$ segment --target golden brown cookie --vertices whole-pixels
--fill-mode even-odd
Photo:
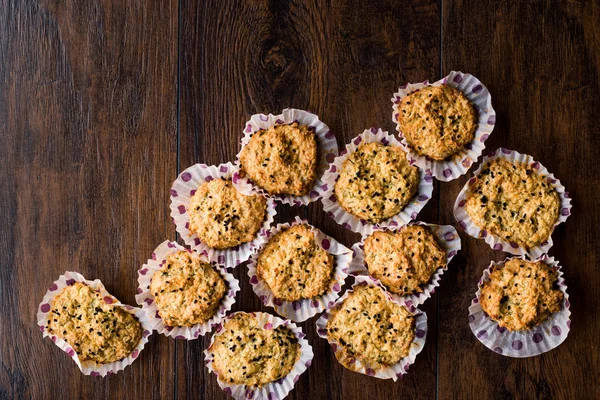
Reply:
[[[80,361],[91,361],[101,364],[116,362],[128,356],[138,345],[142,337],[142,327],[137,318],[120,307],[106,303],[100,291],[96,290],[81,282],[66,287],[52,300],[48,323],[48,333],[61,338],[67,342],[76,352]]]
[[[443,85],[439,86],[428,86],[410,94],[402,99],[399,108],[398,120],[400,129],[410,146],[420,155],[427,156],[436,161],[444,160],[464,148],[466,144],[472,141],[477,127],[477,113],[472,105],[462,92],[450,86]]]
[[[289,301],[314,298],[324,293],[329,287],[334,266],[334,257],[318,245],[315,240],[315,235],[307,224],[299,224],[279,232],[271,238],[258,257],[257,266],[257,273],[260,279],[264,280],[267,285],[276,298]]]
[[[307,126],[296,123],[274,126],[266,130],[261,130],[253,134],[249,142],[242,150],[239,157],[241,166],[241,176],[246,175],[257,185],[265,190],[270,194],[279,194],[301,196],[308,194],[316,177],[317,159],[317,141],[316,136]]]
[[[391,292],[402,296],[422,292],[422,286],[428,283],[437,269],[446,267],[446,255],[429,228],[425,226],[412,225],[395,232],[385,231],[378,231],[366,238],[364,245],[365,263],[370,275],[381,281],[387,288]]]
[[[149,289],[152,294],[160,316],[167,326],[191,326],[208,321],[216,312],[227,290],[226,282],[210,263],[203,262],[199,257],[181,249],[167,258],[160,270],[155,272]]]
[[[419,172],[418,168],[409,164],[403,151],[397,146],[386,146],[375,142],[360,145],[343,163],[339,177],[334,186],[335,196],[343,209],[361,219],[375,223],[380,222],[397,214],[407,205],[417,192],[419,183]]]
[[[502,239],[516,244],[525,248],[530,249],[548,240],[553,230],[559,214],[560,200],[558,193],[546,180],[527,165],[522,163],[513,163],[503,158],[498,158],[491,161],[476,177],[475,182],[471,185],[466,204],[466,211],[477,226]]]
[[[564,295],[560,290],[555,288],[558,277],[555,270],[543,262],[530,262],[519,259],[511,259],[501,266],[494,267],[487,281],[482,285],[479,300],[483,311],[489,315],[492,320],[498,322],[499,326],[504,327],[511,331],[529,330],[545,321],[551,314],[560,310]]]
[[[230,180],[220,179],[215,179],[201,185],[192,197],[187,210],[190,218],[189,231],[197,234],[201,241],[211,248],[220,249],[230,248],[253,240],[264,222],[267,206],[265,198],[257,195],[248,196],[241,193],[235,188]]]
[[[332,308],[327,326],[328,336],[340,344],[343,350],[343,356],[339,360],[359,359],[366,367],[377,370],[397,363],[409,354],[411,344],[415,337],[415,317],[403,307],[389,300],[380,288],[371,286],[355,286],[353,290],[345,300]],[[346,368],[353,369],[353,364],[347,363]]]
[[[224,382],[259,387],[283,378],[290,373],[294,365],[301,356],[300,344],[292,331],[283,325],[269,330],[259,326],[255,317],[247,313],[238,313],[224,323],[222,333],[217,334],[209,350],[213,355],[213,366],[220,380]]]

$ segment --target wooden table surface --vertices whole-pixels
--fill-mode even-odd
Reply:
[[[203,352],[211,337],[187,342],[154,335],[138,360],[124,371],[104,379],[82,375],[74,363],[48,339],[43,339],[36,323],[36,309],[48,286],[65,270],[77,270],[90,279],[100,278],[110,292],[126,303],[135,304],[136,272],[160,242],[177,237],[169,215],[169,187],[180,171],[195,163],[217,164],[235,159],[244,122],[253,114],[293,107],[315,111],[337,136],[339,147],[371,125],[393,132],[390,98],[398,86],[408,81],[436,80],[455,69],[474,74],[490,89],[498,122],[487,148],[505,147],[532,155],[558,177],[573,197],[573,214],[553,235],[555,245],[550,251],[563,265],[572,307],[572,330],[563,345],[541,356],[525,359],[505,358],[487,349],[470,333],[466,313],[484,267],[507,256],[462,233],[463,249],[451,264],[437,293],[422,307],[427,313],[429,330],[425,348],[402,381],[383,381],[347,371],[336,361],[329,345],[315,334],[314,318],[301,324],[315,352],[315,360],[291,393],[289,399],[344,399],[599,398],[598,316],[600,283],[598,264],[599,203],[600,7],[598,1],[520,1],[440,0],[297,2],[282,1],[92,0],[0,0],[0,398],[184,398],[217,399],[226,397],[203,364]],[[290,221],[297,214],[350,247],[360,237],[340,227],[316,203],[306,207],[279,206],[277,221]],[[456,225],[452,213],[453,202],[470,173],[450,183],[435,183],[433,197],[418,219]],[[244,264],[234,271],[242,286],[234,310],[268,310],[252,292]]]

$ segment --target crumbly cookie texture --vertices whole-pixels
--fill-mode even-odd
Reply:
[[[294,365],[301,355],[301,349],[297,339],[291,330],[283,326],[268,330],[258,325],[256,318],[250,314],[244,313],[238,313],[225,322],[222,333],[216,335],[213,345],[208,350],[213,353],[213,366],[220,380],[224,382],[259,387],[283,378],[290,373]]]
[[[265,218],[267,204],[264,197],[256,195],[245,195],[236,190],[231,181],[223,179],[215,179],[201,185],[192,197],[188,209],[190,219],[189,230],[197,234],[201,241],[211,248],[220,249],[230,248],[253,240],[263,223]]]
[[[264,280],[276,298],[288,301],[313,298],[323,294],[328,288],[331,281],[334,264],[333,256],[316,243],[314,234],[307,224],[299,224],[279,232],[271,238],[259,256],[257,263],[257,272],[259,277]]]
[[[317,157],[317,142],[316,135],[305,125],[300,125],[296,122],[291,124],[274,126],[254,133],[248,144],[240,152],[241,173],[246,175],[256,184],[271,194],[281,194],[297,196],[302,196],[308,194],[316,177]]]
[[[227,289],[226,282],[210,263],[204,262],[198,257],[184,250],[181,250],[169,256],[160,270],[155,272],[149,289],[152,294],[160,316],[167,326],[191,326],[208,321],[216,312]]]
[[[75,350],[80,361],[84,362],[88,361],[103,364],[115,362],[127,357],[138,345],[142,336],[142,327],[139,321],[132,315],[121,308],[105,302],[101,293],[85,284],[77,281],[74,285],[65,287],[62,292],[53,299],[47,327],[47,332],[64,340]]]
[[[511,259],[502,266],[493,268],[488,281],[484,282],[481,289],[479,300],[483,310],[502,327],[512,331],[530,330],[545,321],[551,314],[560,310],[564,295],[560,289],[555,289],[558,277],[555,270],[543,262],[529,262],[519,259]]]
[[[327,325],[328,335],[341,345],[347,359],[357,358],[369,368],[377,370],[397,363],[409,354],[411,344],[415,336],[415,318],[404,307],[397,304],[388,299],[380,288],[369,286],[356,286],[344,301],[333,308]],[[349,362],[346,367],[353,368]]]
[[[514,163],[502,158],[498,158],[491,161],[478,175],[475,182],[471,185],[466,204],[466,210],[476,225],[494,235],[528,249],[536,246],[549,239],[559,215],[560,201],[559,195],[553,187],[546,182],[545,178],[536,173],[530,166],[522,163]]]
[[[409,202],[417,192],[419,183],[419,173],[418,168],[409,164],[403,151],[397,146],[386,146],[380,143],[374,142],[360,145],[343,163],[339,177],[334,186],[335,195],[341,206],[348,212],[364,220],[376,223],[398,214]]]
[[[429,228],[425,226],[414,225],[407,226],[396,232],[382,231],[375,232],[366,239],[364,244],[365,262],[370,274],[381,281],[389,291],[401,295],[405,295],[422,292],[422,286],[429,282],[432,276],[437,269],[446,267],[446,255]]]
[[[428,86],[403,98],[400,104],[398,119],[401,131],[409,144],[418,154],[429,157],[434,160],[444,160],[464,148],[466,144],[472,141],[477,127],[477,114],[473,106],[463,93],[452,87],[446,85],[436,86]]]

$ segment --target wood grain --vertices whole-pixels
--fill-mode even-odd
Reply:
[[[156,336],[133,365],[117,375],[102,379],[82,375],[76,365],[48,339],[43,340],[36,323],[37,307],[50,284],[66,270],[77,270],[88,278],[102,280],[110,292],[127,304],[135,304],[136,271],[159,242],[175,234],[168,217],[168,187],[176,172],[176,106],[177,7],[175,1],[150,4],[142,1],[62,2],[2,1],[0,5],[0,174],[0,247],[1,341],[0,398],[164,398],[174,395],[172,372],[174,342]]]

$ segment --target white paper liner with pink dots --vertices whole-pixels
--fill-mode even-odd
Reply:
[[[501,327],[484,312],[479,302],[481,288],[484,282],[489,281],[492,266],[503,265],[511,259],[520,257],[510,257],[500,262],[491,262],[490,266],[485,270],[478,284],[478,290],[469,308],[469,325],[476,338],[488,348],[501,355],[518,358],[532,357],[549,351],[557,347],[566,339],[571,327],[569,297],[567,293],[567,289],[559,263],[552,257],[545,255],[533,261],[541,261],[558,271],[558,288],[563,292],[564,296],[561,310],[553,314],[543,323],[528,331],[510,331],[505,328]]]
[[[433,191],[433,178],[430,174],[419,168],[419,186],[416,194],[404,208],[397,214],[383,221],[376,224],[363,220],[344,210],[337,200],[334,191],[335,182],[338,178],[344,162],[350,154],[356,151],[361,144],[376,142],[388,146],[401,146],[400,142],[392,135],[380,129],[372,128],[365,131],[353,139],[340,154],[333,161],[323,176],[323,181],[327,188],[322,198],[323,207],[326,214],[345,228],[364,235],[368,235],[378,228],[391,228],[403,226],[412,220],[416,219],[418,214],[430,199]]]
[[[321,312],[334,303],[339,296],[348,274],[349,265],[352,259],[352,251],[331,237],[326,235],[318,229],[308,224],[306,220],[296,217],[293,223],[279,224],[271,229],[267,237],[271,238],[281,231],[299,224],[307,224],[315,236],[315,242],[334,257],[334,271],[327,291],[322,295],[315,298],[295,301],[285,301],[275,297],[266,283],[258,277],[256,266],[260,253],[269,240],[265,241],[251,258],[248,264],[248,274],[252,288],[256,294],[266,306],[273,307],[278,314],[295,322],[302,322]]]
[[[226,317],[227,320],[238,314],[250,314],[256,318],[259,325],[266,329],[275,329],[282,325],[291,330],[298,340],[301,347],[301,357],[296,362],[288,375],[277,381],[269,383],[260,387],[251,387],[240,384],[234,384],[222,381],[213,367],[213,353],[211,353],[211,349],[216,337],[218,337],[223,328],[224,321],[216,326],[216,332],[212,338],[208,349],[204,351],[206,365],[209,371],[217,375],[217,381],[219,385],[224,392],[235,399],[240,400],[244,399],[267,400],[279,400],[283,399],[287,396],[301,376],[312,363],[313,355],[312,347],[306,339],[302,329],[289,320],[284,320],[268,313],[260,312],[237,312]]]
[[[62,275],[50,286],[38,308],[37,319],[37,323],[44,337],[48,337],[62,350],[68,354],[77,365],[83,374],[94,376],[103,376],[115,374],[134,362],[138,357],[147,342],[152,330],[150,323],[144,311],[140,308],[136,308],[123,304],[114,296],[108,293],[101,281],[97,279],[92,281],[86,279],[80,274],[76,272],[68,271]],[[78,282],[84,283],[95,290],[100,292],[105,302],[121,308],[125,311],[135,316],[142,326],[142,337],[139,343],[129,356],[113,363],[101,364],[91,361],[80,361],[76,352],[66,341],[56,336],[49,333],[46,328],[47,321],[51,316],[52,311],[51,307],[54,297],[60,294],[66,286],[70,286]]]
[[[477,78],[470,74],[457,71],[453,71],[442,79],[431,84],[427,81],[420,83],[407,83],[399,88],[399,92],[394,93],[392,100],[393,106],[392,120],[397,124],[397,130],[402,140],[402,149],[407,152],[409,159],[421,168],[433,175],[437,179],[441,181],[451,181],[466,173],[477,160],[485,148],[485,142],[493,131],[496,121],[496,115],[491,103],[491,96],[488,90]],[[440,86],[447,85],[455,88],[463,93],[473,105],[478,114],[477,127],[472,141],[461,150],[453,155],[449,159],[441,161],[434,161],[428,157],[417,154],[408,143],[401,130],[398,120],[400,103],[404,97],[427,86]]]
[[[199,186],[214,179],[220,178],[230,180],[238,170],[237,166],[231,163],[227,163],[216,166],[208,166],[204,164],[196,164],[183,171],[174,182],[170,191],[171,205],[171,216],[176,226],[176,230],[180,235],[184,242],[195,251],[206,256],[209,260],[228,267],[234,267],[247,260],[254,251],[255,244],[259,241],[259,237],[267,233],[276,214],[275,202],[271,199],[267,199],[267,207],[264,221],[254,240],[228,249],[214,249],[203,243],[196,233],[190,231],[188,208],[192,198]]]
[[[422,304],[435,293],[435,289],[440,285],[441,278],[443,274],[447,269],[451,261],[461,248],[461,242],[460,237],[454,227],[449,225],[439,225],[426,223],[418,221],[412,221],[407,225],[417,225],[429,227],[446,254],[446,268],[438,268],[427,283],[421,287],[422,292],[403,296],[388,291],[393,298],[398,302],[404,302],[408,305],[418,306]],[[364,260],[364,243],[367,237],[365,235],[360,242],[356,243],[352,246],[354,257],[350,265],[349,273],[354,276],[361,275],[370,275]],[[403,228],[396,228],[394,229],[389,229],[391,231],[399,231]],[[378,280],[376,280],[380,285],[386,286]],[[388,229],[377,229],[380,230],[388,230]]]
[[[470,178],[460,192],[454,204],[454,216],[463,230],[472,237],[485,240],[488,245],[495,250],[500,251],[504,251],[516,255],[527,255],[531,258],[536,258],[548,253],[553,244],[551,234],[546,241],[537,246],[530,249],[529,250],[513,242],[508,242],[496,236],[477,226],[466,210],[466,205],[467,199],[470,194],[470,188],[474,183],[477,177],[482,170],[486,168],[487,164],[491,161],[498,158],[504,158],[512,163],[522,163],[528,165],[538,174],[545,178],[546,182],[555,189],[558,194],[560,199],[559,214],[558,218],[554,225],[554,228],[566,220],[571,213],[571,200],[568,193],[563,185],[545,167],[528,155],[519,153],[513,150],[501,148],[490,152],[482,161],[479,167],[474,172],[474,177]]]
[[[390,300],[397,303],[405,306],[415,317],[415,337],[410,347],[410,350],[408,355],[395,364],[378,370],[371,369],[364,366],[361,361],[355,358],[351,359],[346,359],[348,356],[344,354],[342,346],[329,336],[326,327],[331,311],[331,307],[325,312],[321,316],[316,322],[317,334],[322,338],[327,340],[331,346],[337,359],[345,366],[346,361],[354,366],[351,370],[365,375],[372,376],[381,379],[391,379],[395,381],[407,373],[409,368],[415,361],[418,354],[423,350],[426,341],[427,327],[427,318],[426,314],[412,305],[402,302],[397,302],[385,288],[380,285],[378,281],[369,276],[356,276],[352,288],[339,298],[333,306],[342,303],[357,286],[367,285],[380,288]]]
[[[306,205],[319,199],[327,189],[321,178],[323,174],[327,169],[329,164],[338,154],[337,142],[335,136],[323,122],[319,120],[318,116],[307,111],[288,108],[278,115],[255,114],[246,122],[241,143],[241,150],[247,145],[255,132],[268,129],[274,126],[295,123],[308,126],[315,134],[317,141],[317,159],[316,178],[311,189],[308,194],[303,196],[281,195],[272,195],[255,184],[247,177],[241,177],[237,171],[233,178],[233,182],[240,191],[246,194],[259,193],[267,197],[273,198],[277,201],[294,206]],[[240,151],[237,156],[236,164],[239,164]]]
[[[173,326],[166,325],[160,316],[159,311],[154,301],[155,299],[150,290],[151,280],[155,273],[161,269],[169,256],[179,251],[184,250],[199,257],[206,262],[210,262],[207,258],[188,249],[181,246],[175,242],[171,242],[167,240],[159,245],[152,254],[150,259],[146,262],[138,272],[138,285],[136,297],[136,302],[140,305],[147,315],[150,322],[150,326],[160,334],[178,339],[183,339],[192,340],[204,335],[212,330],[226,315],[231,309],[235,301],[235,296],[240,289],[238,280],[223,267],[213,262],[212,264],[215,269],[227,283],[228,290],[221,301],[221,303],[214,316],[204,323],[194,325],[189,327]]]

